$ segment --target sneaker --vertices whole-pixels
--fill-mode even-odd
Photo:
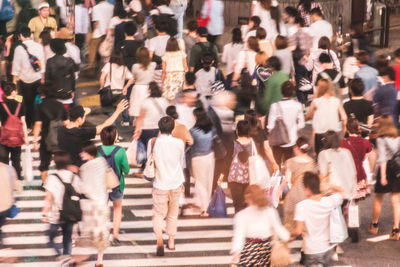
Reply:
[[[332,260],[337,262],[338,260],[339,262],[339,258],[337,253],[335,251],[332,256]]]
[[[126,127],[130,126],[130,123],[129,122],[125,122],[121,121],[121,126]]]
[[[377,234],[379,229],[378,224],[379,223],[371,223],[369,227],[368,232],[374,235],[376,235]]]

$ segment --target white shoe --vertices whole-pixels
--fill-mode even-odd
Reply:
[[[125,122],[121,121],[121,126],[126,127],[130,126],[130,123],[129,122]]]
[[[332,260],[337,262],[338,261],[339,261],[338,255],[335,251],[334,254],[332,256]]]

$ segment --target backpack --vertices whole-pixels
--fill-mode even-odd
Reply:
[[[115,155],[121,147],[117,146],[116,146],[110,154],[111,155],[106,156],[104,151],[102,147],[100,146],[98,150],[101,155],[101,156],[105,158],[110,168],[112,168],[115,173],[119,179],[121,175],[121,174],[120,170],[119,172],[117,166],[115,162],[115,158],[114,157]]]
[[[82,217],[82,211],[80,206],[80,202],[81,196],[76,191],[72,185],[74,180],[74,173],[72,173],[72,178],[70,183],[68,183],[64,182],[58,174],[54,174],[60,181],[64,185],[65,191],[64,191],[62,208],[60,211],[60,222],[63,223],[75,223],[81,221]]]
[[[221,71],[216,68],[215,69],[215,79],[213,83],[211,85],[211,94],[214,94],[223,91],[225,91],[225,80]]]
[[[59,71],[57,76],[58,82],[55,83],[57,87],[55,88],[56,90],[56,95],[57,99],[67,99],[71,98],[71,95],[75,88],[75,75],[74,71],[75,67],[75,64],[71,58],[67,58],[67,60],[66,64],[70,64],[69,65],[70,68],[64,68],[57,70]]]
[[[30,53],[29,52],[26,45],[22,43],[21,45],[25,50],[28,55],[29,61],[31,65],[35,72],[39,72],[41,69],[41,63],[39,59],[35,56]]]
[[[320,74],[321,77],[332,82],[333,87],[334,91],[334,95],[337,97],[339,97],[341,95],[340,92],[340,86],[339,82],[342,77],[342,75],[339,71],[338,73],[332,81],[332,79],[329,75],[329,74],[324,71],[323,70]]]
[[[201,62],[201,58],[202,59],[204,54],[207,53],[211,53],[214,57],[214,62],[212,66],[217,67],[216,62],[217,56],[215,53],[213,47],[214,49],[215,44],[209,42],[209,47],[207,47],[202,43],[200,42],[196,43],[200,46],[201,50],[201,52],[199,58],[200,59],[199,61],[195,63],[195,68],[194,72],[196,72],[202,68],[203,66]]]
[[[64,125],[64,123],[60,117],[60,115],[53,117],[48,110],[44,109],[41,109],[50,121],[47,135],[45,141],[46,149],[51,152],[55,152],[59,150],[58,141],[58,129]]]
[[[21,107],[21,103],[18,103],[18,105],[14,114],[12,114],[6,104],[3,102],[2,104],[4,108],[8,115],[8,117],[5,123],[1,128],[0,143],[9,147],[18,147],[22,146],[25,142],[24,130],[23,129],[23,124],[21,120],[18,116]]]
[[[0,20],[3,21],[9,21],[13,19],[14,15],[14,8],[10,0],[3,0],[0,11]]]
[[[386,149],[392,153],[394,153],[393,154],[390,160],[387,161],[387,165],[388,173],[390,173],[396,177],[396,178],[400,179],[400,150],[398,147],[397,151],[393,151],[385,140],[384,141]]]

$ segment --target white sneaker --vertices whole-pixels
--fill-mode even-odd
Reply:
[[[126,127],[130,126],[130,123],[129,122],[125,122],[121,121],[121,126]]]

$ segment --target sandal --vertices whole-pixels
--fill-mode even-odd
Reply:
[[[205,218],[211,217],[210,216],[207,212],[203,211],[200,215],[200,217]]]
[[[369,227],[368,232],[375,235],[378,233],[379,228],[378,223],[371,223]]]
[[[400,232],[399,228],[396,228],[392,229],[392,232],[390,236],[390,240],[399,240]]]

